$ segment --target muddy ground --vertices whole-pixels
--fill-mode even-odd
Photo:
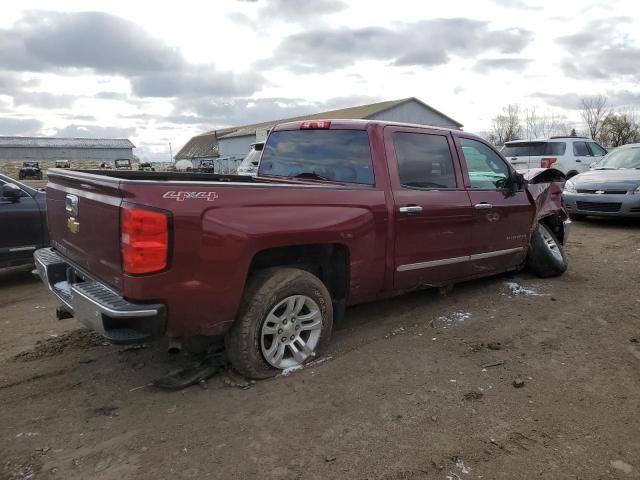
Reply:
[[[241,382],[224,372],[210,379],[206,389],[197,385],[178,392],[161,391],[147,385],[151,380],[188,363],[188,358],[168,356],[162,344],[136,349],[105,345],[99,337],[80,329],[73,320],[59,322],[54,319],[55,302],[28,271],[0,276],[0,479],[178,479],[182,478],[263,479],[564,479],[640,478],[640,223],[591,220],[575,224],[568,247],[570,270],[561,278],[541,280],[523,273],[460,285],[445,297],[432,290],[349,309],[346,321],[335,330],[332,345],[324,360],[294,373],[240,388]],[[514,379],[525,383],[514,388]]]

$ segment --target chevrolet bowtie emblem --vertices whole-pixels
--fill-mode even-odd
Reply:
[[[79,232],[80,226],[80,222],[76,221],[75,217],[69,217],[67,221],[67,227],[70,232],[76,234]]]

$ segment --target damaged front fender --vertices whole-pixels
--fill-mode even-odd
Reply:
[[[548,169],[532,169],[522,174],[527,182],[527,191],[536,208],[535,222],[532,227],[535,228],[536,224],[544,220],[545,224],[550,227],[557,237],[560,242],[565,243],[568,236],[568,215],[565,209],[562,194],[566,177],[561,171],[552,168]]]

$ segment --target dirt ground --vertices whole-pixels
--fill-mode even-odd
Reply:
[[[640,479],[640,223],[590,220],[575,223],[567,250],[571,265],[564,277],[541,280],[523,273],[460,285],[445,297],[432,290],[349,309],[346,321],[336,329],[328,355],[302,370],[240,388],[241,383],[224,371],[209,380],[205,389],[197,385],[175,393],[146,386],[155,378],[190,362],[185,356],[169,356],[163,343],[137,349],[106,345],[92,333],[79,329],[74,320],[55,321],[53,299],[28,271],[0,275],[0,479],[98,479],[102,480],[208,478],[223,479],[532,479]]]

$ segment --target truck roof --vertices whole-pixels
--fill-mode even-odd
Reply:
[[[369,125],[392,126],[397,126],[419,128],[427,128],[436,130],[440,130],[444,132],[450,132],[454,131],[461,132],[461,130],[452,128],[442,127],[427,125],[399,122],[375,120],[347,119],[336,119],[326,118],[328,119],[316,120],[304,120],[282,123],[275,126],[272,131],[298,129],[301,123],[307,122],[321,122],[326,121],[331,122],[331,126],[346,129],[365,130]]]

